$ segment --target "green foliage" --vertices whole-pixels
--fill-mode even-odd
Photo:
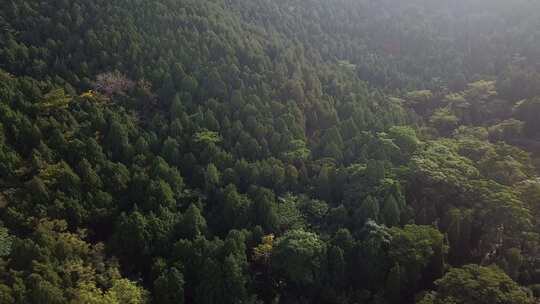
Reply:
[[[524,127],[525,132],[529,135],[533,136],[537,136],[540,132],[540,124],[536,115],[540,109],[540,98],[535,97],[530,99],[523,100],[516,104],[514,111],[517,118],[521,120],[525,123]]]
[[[402,278],[404,287],[412,288],[416,288],[418,283],[422,276],[422,274],[431,263],[443,263],[440,257],[444,257],[445,253],[443,246],[444,237],[437,229],[426,226],[407,225],[402,229],[394,227],[390,231],[392,238],[389,254],[390,258],[401,266],[403,273]],[[439,268],[445,267],[443,265],[433,265]]]
[[[254,190],[252,197],[254,202],[253,206],[254,210],[254,223],[260,226],[267,231],[274,231],[277,227],[279,221],[277,213],[277,208],[274,195],[270,190],[262,188],[258,188]]]
[[[295,230],[302,229],[306,228],[306,221],[303,214],[301,212],[300,207],[299,198],[295,197],[288,193],[285,197],[279,199],[277,206],[277,215],[279,223],[279,227],[283,230]]]
[[[200,210],[195,204],[191,204],[183,215],[183,218],[180,224],[181,229],[181,235],[187,238],[192,239],[196,238],[200,236],[205,233],[207,225],[206,221],[202,214]]]
[[[9,255],[11,250],[13,239],[13,237],[9,235],[8,230],[4,227],[0,227],[0,257],[4,257]]]
[[[452,113],[448,108],[441,108],[436,111],[432,116],[429,121],[440,133],[443,136],[447,136],[451,134],[453,130],[457,127],[459,122],[459,118]]]
[[[59,110],[67,108],[72,100],[72,98],[66,95],[63,89],[55,89],[48,93],[43,96],[44,100],[41,102],[40,106],[43,111]]]
[[[37,224],[35,232],[30,238],[22,239],[16,239],[13,244],[11,261],[16,268],[30,266],[27,272],[14,272],[10,274],[9,280],[18,284],[13,286],[18,300],[42,303],[78,303],[88,301],[88,303],[126,303],[141,304],[146,303],[146,291],[131,281],[120,277],[117,266],[112,260],[106,260],[102,244],[91,245],[83,240],[81,234],[74,234],[66,231],[66,223],[62,221],[50,221],[43,219]]]
[[[284,275],[292,283],[300,287],[313,285],[318,283],[321,278],[323,267],[323,262],[326,252],[326,246],[316,234],[302,230],[290,230],[281,237],[277,239],[272,255],[272,266],[275,271]]]
[[[237,189],[234,185],[230,184],[224,190],[224,196],[223,209],[221,214],[220,212],[220,216],[224,224],[225,230],[228,230],[232,228],[240,228],[248,226],[250,219],[250,211],[252,207],[252,203],[247,196],[238,193]]]
[[[425,303],[530,303],[523,292],[502,271],[523,286],[537,286],[540,243],[538,168],[539,150],[539,78],[540,45],[536,42],[540,7],[536,1],[441,1],[408,0],[389,4],[378,1],[328,0],[299,1],[203,0],[110,1],[94,0],[49,1],[11,0],[0,11],[0,303],[38,303],[242,303],[413,303],[416,295]],[[447,268],[471,263],[500,266],[502,270],[473,266]]]
[[[380,213],[384,223],[389,227],[397,225],[400,223],[400,209],[396,200],[393,195],[389,195],[384,202]]]
[[[288,151],[284,153],[284,157],[287,159],[294,160],[306,160],[311,156],[311,152],[309,148],[307,147],[305,142],[301,140],[294,140],[289,143],[290,147],[289,151]]]
[[[194,141],[197,143],[210,144],[216,144],[220,142],[222,140],[218,133],[213,131],[204,130],[204,131],[199,132],[195,133],[194,137]]]
[[[180,304],[184,303],[184,279],[182,274],[176,267],[172,267],[165,270],[154,282],[154,286],[155,298],[158,303],[169,304],[175,303]]]
[[[360,228],[369,220],[378,221],[379,217],[380,207],[378,201],[374,198],[369,196],[361,202],[361,206],[357,210],[354,216],[358,224],[358,228]]]
[[[420,142],[416,134],[415,130],[409,127],[403,126],[395,126],[390,128],[388,133],[390,138],[392,138],[395,143],[400,149],[403,154],[407,156],[411,155],[419,148]]]
[[[117,301],[118,303],[137,304],[142,304],[146,303],[146,291],[142,290],[134,283],[126,279],[121,279],[114,282],[112,287],[107,292],[113,300],[111,301]]]
[[[452,187],[466,187],[469,179],[479,177],[479,172],[472,164],[471,160],[461,156],[455,151],[455,147],[450,142],[440,141],[428,143],[426,149],[417,154],[412,160],[412,165],[414,172],[419,176],[415,177],[420,180],[433,185],[443,184],[452,185],[445,190],[452,190]]]
[[[429,293],[422,298],[418,303],[425,304],[431,303],[436,304],[441,303],[462,303],[466,304],[471,303],[518,303],[522,304],[534,302],[527,293],[498,268],[494,267],[484,267],[476,265],[467,265],[460,268],[451,269],[442,279],[436,281],[437,288],[436,292]]]

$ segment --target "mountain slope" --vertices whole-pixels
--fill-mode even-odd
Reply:
[[[538,161],[540,130],[533,114],[539,111],[538,50],[534,1],[517,1],[510,11],[506,2],[398,1],[203,1],[141,0],[43,1],[12,0],[0,11],[0,288],[0,303],[414,303],[440,303],[449,299],[476,304],[474,288],[455,293],[454,278],[492,284],[494,296],[485,296],[486,303],[531,303],[532,299],[522,285],[537,293],[538,275]]]

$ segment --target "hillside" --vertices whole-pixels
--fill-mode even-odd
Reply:
[[[534,303],[540,295],[540,19],[540,1],[365,0],[54,0],[48,1],[0,0],[0,287],[0,304],[276,303],[459,304],[487,303],[516,304]]]

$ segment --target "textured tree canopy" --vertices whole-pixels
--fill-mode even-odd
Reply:
[[[285,0],[0,0],[0,304],[215,304],[404,304],[535,303],[540,299],[540,1],[523,0],[313,0],[307,1]]]

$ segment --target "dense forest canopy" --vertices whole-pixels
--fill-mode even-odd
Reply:
[[[540,1],[527,0],[83,0],[0,0],[0,304],[144,304],[214,303],[429,304],[532,304],[540,300]]]

